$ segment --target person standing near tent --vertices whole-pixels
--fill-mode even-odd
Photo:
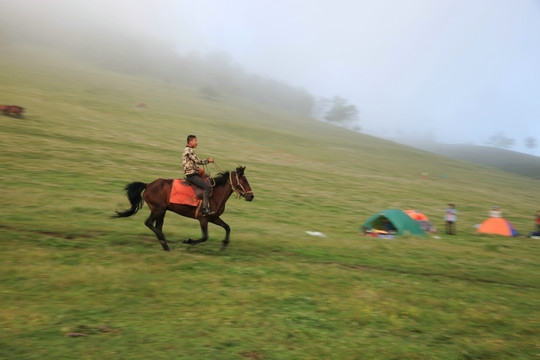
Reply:
[[[446,209],[445,210],[445,216],[444,216],[446,227],[446,234],[453,235],[457,234],[456,233],[456,225],[455,225],[457,218],[457,211],[454,204],[450,203]]]
[[[489,216],[491,217],[502,218],[502,211],[501,211],[499,206],[493,206],[489,212]]]

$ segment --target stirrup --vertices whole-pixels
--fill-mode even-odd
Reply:
[[[205,216],[214,215],[215,213],[215,211],[213,211],[209,208],[203,208],[202,210],[202,214]]]

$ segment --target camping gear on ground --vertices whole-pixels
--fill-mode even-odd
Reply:
[[[436,229],[434,225],[430,222],[426,215],[416,210],[410,209],[406,209],[408,210],[404,210],[404,212],[418,223],[422,229],[426,232],[435,233]]]
[[[424,220],[416,220],[416,221],[422,229],[423,230],[426,232],[432,233],[436,233],[437,231],[435,227],[430,221]]]
[[[381,211],[375,214],[366,221],[359,230],[367,231],[374,230],[380,230],[387,231],[392,234],[399,235],[416,235],[426,237],[425,233],[417,222],[404,212],[398,209],[389,209],[387,210]],[[388,227],[389,223],[395,230],[388,231]]]
[[[492,217],[486,220],[478,227],[477,231],[478,233],[495,234],[506,236],[518,236],[518,232],[513,224],[507,220],[503,218]]]

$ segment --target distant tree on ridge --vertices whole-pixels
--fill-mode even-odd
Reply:
[[[324,114],[323,119],[331,122],[335,122],[342,123],[356,121],[358,118],[358,110],[355,105],[349,104],[347,100],[338,96],[336,96],[331,99],[324,98],[320,100],[319,105],[323,108],[318,110]]]
[[[536,138],[532,137],[527,137],[525,140],[525,146],[529,149],[533,149],[537,147],[537,142]]]
[[[513,147],[515,143],[515,140],[507,137],[505,136],[500,132],[496,134],[491,136],[485,143],[488,145],[494,146],[495,147],[508,149]]]

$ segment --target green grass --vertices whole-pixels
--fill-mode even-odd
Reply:
[[[540,162],[539,157],[503,149],[485,146],[465,145],[443,145],[434,143],[432,144],[423,144],[418,147],[439,154],[453,158],[463,160],[482,165],[491,167],[525,176],[531,177],[535,179],[540,179]]]
[[[199,96],[197,90],[155,80],[112,73],[40,50],[8,49],[0,57],[0,102],[25,106],[24,119],[0,116],[0,179],[3,205],[0,211],[0,358],[27,359],[529,359],[539,358],[539,240],[475,234],[474,225],[484,220],[491,205],[499,205],[522,234],[531,230],[540,192],[537,180],[442,157],[232,98],[210,101]],[[143,223],[148,213],[147,207],[130,219],[110,219],[116,209],[128,207],[122,189],[126,183],[182,176],[180,155],[189,133],[199,135],[199,157],[213,156],[223,170],[242,164],[256,196],[252,204],[230,198],[223,219],[232,227],[231,244],[225,252],[218,251],[225,232],[211,225],[209,242],[193,247],[175,243],[167,254]],[[455,202],[459,212],[458,235],[424,239],[413,237],[385,240],[359,236],[357,228],[373,213],[388,208],[413,208],[423,212],[442,230],[442,212],[448,202]],[[200,236],[198,222],[169,213],[163,230],[171,241]],[[307,230],[324,232],[327,238],[308,236]],[[148,109],[136,110],[138,102],[148,103]],[[431,179],[421,179],[422,172],[430,172]]]

